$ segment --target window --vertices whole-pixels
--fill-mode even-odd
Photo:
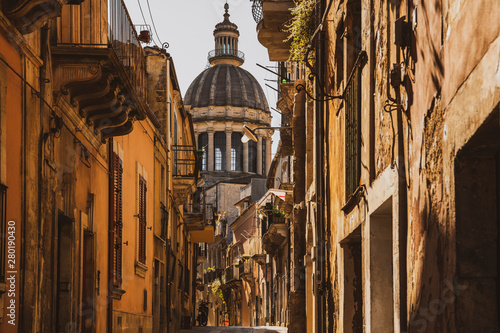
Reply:
[[[215,170],[219,171],[224,170],[225,170],[226,160],[226,134],[223,132],[216,132],[214,135],[214,142]]]
[[[262,174],[265,175],[266,173],[266,139],[262,139]]]
[[[202,161],[201,171],[207,171],[208,169],[208,158],[207,153],[208,137],[208,133],[200,133],[198,137],[198,149],[203,150]]]
[[[361,75],[360,62],[358,58],[363,56],[361,40],[361,0],[355,0],[348,3],[347,14],[345,25],[347,32],[347,38],[346,42],[347,48],[347,77],[350,78],[345,88],[345,175],[346,199],[348,199],[355,191],[359,185],[361,173]]]
[[[147,223],[146,218],[146,197],[147,191],[146,180],[140,174],[139,177],[139,235],[139,244],[138,257],[138,261],[146,265],[146,227]]]
[[[353,69],[355,72],[346,88],[345,111],[345,170],[346,200],[356,190],[359,185],[361,172],[361,103],[361,70],[357,67]]]
[[[251,172],[256,173],[257,169],[257,142],[250,140],[248,143],[248,163],[249,163],[248,167],[248,171]]]
[[[123,166],[122,161],[118,155],[114,151],[112,155],[113,189],[112,205],[113,213],[112,227],[114,231],[114,242],[113,265],[113,286],[117,288],[121,287],[122,279],[122,231],[123,227],[122,218],[122,184]]]
[[[231,170],[234,171],[241,171],[243,170],[242,166],[243,156],[243,145],[241,141],[242,134],[238,132],[234,132],[231,136]]]

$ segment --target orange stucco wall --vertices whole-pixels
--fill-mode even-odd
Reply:
[[[137,163],[141,164],[147,174],[146,212],[147,227],[153,226],[154,210],[154,178],[155,174],[154,135],[153,130],[147,121],[135,122],[134,129],[129,135],[114,138],[123,151],[123,209],[122,213],[124,226],[123,231],[123,241],[129,244],[123,246],[123,280],[122,289],[126,291],[120,300],[114,300],[113,311],[133,314],[137,316],[152,316],[151,301],[153,296],[152,287],[154,254],[153,247],[153,230],[146,229],[146,260],[147,270],[144,278],[135,273],[135,266],[138,248],[137,240],[138,234],[138,218],[133,216],[138,214],[137,200],[138,186],[138,168]],[[147,289],[147,312],[143,308],[144,289]]]
[[[22,82],[9,68],[7,71],[6,121],[6,133],[7,137],[6,148],[7,168],[5,184],[8,188],[7,193],[7,210],[6,217],[7,221],[15,221],[16,235],[16,259],[14,271],[19,272],[21,255],[20,251],[21,239],[21,191],[22,187],[21,178],[21,153],[22,131],[18,130],[22,128]],[[16,332],[19,318],[19,292],[20,280],[19,273],[15,274],[16,280],[15,302],[16,304],[16,326],[8,324],[7,306],[12,298],[8,297],[4,293],[4,320],[0,327],[0,331],[5,333]],[[21,72],[21,56],[17,51],[4,37],[0,35],[0,52],[2,56],[17,72]],[[10,274],[6,276],[8,278]]]

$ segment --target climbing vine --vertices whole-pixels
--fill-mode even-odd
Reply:
[[[290,56],[288,61],[297,61],[304,62],[308,45],[311,38],[314,32],[315,4],[316,0],[295,0],[295,6],[291,11],[292,16],[291,23],[285,26],[286,30],[284,30],[290,34],[286,40],[291,42]],[[314,52],[309,52],[309,62],[311,63],[314,58]]]

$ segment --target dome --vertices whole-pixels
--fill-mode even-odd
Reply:
[[[240,67],[230,64],[218,64],[205,70],[195,78],[188,89],[184,99],[184,104],[194,108],[212,106],[222,106],[245,107],[269,112],[269,108],[263,90],[253,75]]]

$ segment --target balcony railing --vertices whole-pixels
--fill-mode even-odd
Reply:
[[[59,19],[60,25],[57,34],[56,45],[83,48],[90,48],[99,49],[108,48],[112,50],[122,67],[127,77],[128,83],[134,90],[137,97],[141,99],[145,98],[146,94],[145,59],[145,54],[139,40],[134,26],[123,0],[108,0],[107,25],[104,20],[96,18],[104,13],[96,13],[93,17],[89,6],[86,10],[82,8],[82,17],[87,14],[90,19],[75,20],[72,16],[64,15]]]
[[[146,85],[145,54],[129,14],[123,0],[102,0],[102,6],[85,6],[71,7],[65,4],[60,16],[54,20],[51,38],[51,44],[54,67],[54,91],[68,96],[72,105],[78,108],[79,113],[89,126],[93,126],[96,134],[100,133],[102,142],[111,137],[129,134],[133,129],[133,119],[141,120],[153,115],[146,101]],[[156,119],[151,119],[156,125]]]
[[[202,204],[197,203],[193,204],[187,204],[183,206],[183,212],[186,217],[186,215],[199,214],[203,214],[204,218],[205,225],[207,226],[214,225],[215,217],[213,206],[212,204]]]
[[[145,54],[140,43],[137,33],[123,0],[108,0],[108,40],[116,55],[121,62],[130,81],[130,82],[139,98],[145,98],[146,94],[145,73]]]
[[[208,53],[208,55],[207,59],[210,61],[215,58],[220,57],[233,57],[241,59],[243,61],[245,60],[245,56],[243,52],[235,50],[227,50],[222,49],[218,50],[213,50]]]
[[[173,145],[174,159],[174,168],[173,173],[174,177],[197,177],[197,173],[199,169],[199,161],[200,161],[193,145]]]
[[[252,8],[252,14],[254,19],[256,23],[259,23],[263,18],[262,0],[251,0],[253,1]]]

